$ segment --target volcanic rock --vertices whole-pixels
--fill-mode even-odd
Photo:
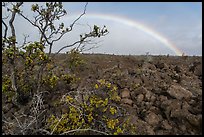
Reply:
[[[180,73],[181,72],[181,68],[178,66],[177,65],[174,69],[175,72],[176,70],[176,73]]]
[[[188,121],[188,122],[194,126],[198,127],[201,126],[202,122],[202,115],[198,115],[198,116],[191,114],[190,114],[186,117]]]
[[[166,96],[162,95],[160,95],[159,98],[161,102],[166,101],[168,98]]]
[[[155,113],[155,114],[159,114],[160,112],[159,108],[154,106],[151,106],[149,109],[149,111]]]
[[[136,78],[132,81],[136,84],[141,84],[142,83],[141,79],[137,78]]]
[[[122,91],[121,96],[123,98],[130,98],[130,91],[126,88]]]
[[[156,113],[150,112],[146,117],[145,119],[147,123],[148,123],[153,126],[153,125],[157,125],[158,124],[160,120],[158,116],[159,115],[154,114]]]
[[[141,77],[142,81],[146,87],[147,86],[148,86],[152,84],[152,82],[148,76],[142,75]]]
[[[155,133],[152,127],[151,126],[147,126],[146,129],[147,134],[151,135],[155,135]]]
[[[134,97],[135,97],[139,94],[143,94],[147,92],[147,89],[142,86],[140,87],[139,87],[135,90],[131,92],[131,96]]]
[[[143,69],[144,68],[152,70],[155,70],[156,69],[155,65],[154,65],[150,63],[144,63],[143,65]]]
[[[189,91],[178,85],[172,85],[169,89],[168,91],[167,89],[167,93],[169,93],[172,97],[177,99],[180,100],[184,98],[190,98],[192,95],[193,94]]]
[[[202,76],[202,65],[201,64],[197,66],[196,65],[194,72],[194,74],[198,76]]]
[[[139,94],[137,97],[137,103],[141,103],[143,101],[144,97],[144,95],[143,94]]]
[[[152,93],[151,92],[147,90],[146,95],[145,93],[145,98],[148,102],[150,100]]]
[[[167,122],[169,121],[166,120],[162,121],[162,123],[161,127],[167,130],[173,129],[172,128],[172,126]]]
[[[121,103],[130,105],[131,107],[133,105],[133,101],[132,100],[127,98],[123,98],[122,100],[121,98]]]
[[[152,95],[150,99],[151,102],[154,103],[156,99],[155,95]]]
[[[164,63],[162,63],[158,62],[155,66],[160,69],[164,68]]]

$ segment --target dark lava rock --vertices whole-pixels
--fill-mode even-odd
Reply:
[[[154,103],[156,99],[156,96],[154,95],[152,95],[150,99],[151,102]]]
[[[198,76],[202,76],[202,65],[201,64],[197,66],[196,65],[194,72],[194,74]]]
[[[151,79],[147,76],[143,75],[142,74],[141,79],[145,86],[149,86],[152,85],[152,80],[149,80]]]
[[[151,112],[146,116],[145,120],[147,123],[153,126],[154,126],[158,124],[160,120],[159,116],[152,112]]]
[[[121,96],[123,98],[130,98],[130,91],[126,88],[122,91]]]
[[[189,114],[188,114],[186,118],[187,118],[188,122],[192,125],[196,127],[201,127],[202,125],[202,115],[201,114],[196,116],[197,115]]]
[[[142,80],[138,78],[134,78],[133,82],[136,84],[142,84]]]
[[[155,65],[154,65],[150,63],[144,63],[142,67],[146,69],[155,70],[156,70],[156,69]]]
[[[137,70],[132,69],[128,70],[128,74],[132,76],[136,76],[137,72],[135,71]]]
[[[152,106],[151,106],[149,110],[150,111],[156,114],[157,115],[161,113],[160,111],[161,111],[158,107]]]
[[[174,69],[175,72],[176,70],[176,73],[180,73],[181,72],[181,68],[178,66],[177,65]]]
[[[168,100],[168,98],[166,96],[162,95],[160,95],[159,98],[161,102]]]
[[[164,63],[162,63],[158,62],[155,66],[157,67],[155,68],[163,69],[164,67]]]
[[[167,93],[170,93],[168,94],[172,96],[172,97],[177,99],[180,100],[184,98],[187,98],[185,99],[192,97],[192,93],[184,88],[178,85],[172,85],[169,89],[168,91],[167,89]]]
[[[139,118],[135,119],[134,117],[135,120],[131,119],[130,120],[135,122],[136,127],[137,131],[138,134],[141,135],[155,135],[154,128],[155,127],[150,126],[147,122]]]
[[[150,101],[151,95],[152,97],[152,92],[147,90],[145,96],[146,101]]]
[[[165,120],[163,122],[162,120],[161,127],[167,130],[171,130],[172,128],[172,126],[167,122],[169,121]]]
[[[123,98],[122,100],[121,98],[121,103],[130,105],[131,107],[133,105],[133,101],[132,100],[127,98]]]
[[[137,103],[141,103],[143,101],[144,97],[144,95],[143,94],[139,94],[137,97]]]
[[[151,126],[147,126],[146,129],[147,134],[150,135],[155,135],[154,128]]]
[[[139,94],[145,94],[147,91],[147,89],[142,86],[140,87],[139,87],[135,90],[131,92],[131,96],[134,97],[135,97]]]

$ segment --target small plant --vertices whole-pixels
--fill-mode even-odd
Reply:
[[[3,76],[2,79],[2,93],[6,95],[7,99],[7,102],[11,102],[13,97],[15,94],[14,90],[13,92],[11,86],[11,82],[8,76],[6,75],[7,76]]]
[[[108,97],[113,101],[119,102],[121,99],[118,92],[118,87],[114,84],[112,84],[104,79],[101,79],[96,82],[98,82],[95,86],[96,89],[102,92],[105,92]]]
[[[71,50],[67,53],[68,55],[68,60],[69,68],[72,72],[79,66],[85,63],[81,56],[80,52],[76,49],[75,48]]]
[[[77,100],[74,96],[74,95],[69,94],[63,97],[61,101],[61,104],[66,104],[67,106],[68,112],[63,114],[59,118],[53,115],[50,116],[47,120],[48,129],[51,133],[56,134],[61,134],[68,133],[75,130],[75,134],[85,134],[87,128],[88,129],[89,129],[96,132],[97,131],[104,134],[111,134],[116,135],[126,133],[128,134],[130,127],[129,121],[123,120],[122,119],[126,116],[125,111],[126,110],[116,104],[114,104],[120,100],[120,98],[117,92],[117,86],[109,82],[104,79],[100,79],[94,86],[95,90],[93,95],[93,93],[88,95],[82,95],[83,100],[81,101]],[[104,96],[100,96],[99,92],[104,92],[105,94]]]

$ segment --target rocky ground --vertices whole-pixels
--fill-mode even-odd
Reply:
[[[125,107],[130,115],[131,120],[137,127],[138,134],[159,135],[189,135],[202,134],[202,57],[191,57],[185,56],[181,57],[171,56],[126,56],[104,55],[85,55],[84,53],[83,57],[86,63],[75,72],[81,79],[81,83],[78,84],[78,88],[84,88],[92,90],[97,80],[101,79],[105,79],[118,86],[121,98],[121,106]],[[57,64],[60,64],[65,61],[64,55],[59,55],[57,59]],[[53,101],[64,93],[55,94],[51,95]],[[9,106],[3,108],[3,111],[7,114],[9,114]]]
[[[201,134],[202,130],[202,57],[190,57],[144,56],[115,56],[111,55],[107,56],[103,55],[90,55],[85,58],[88,60],[88,68],[80,74],[84,79],[85,85],[89,85],[97,79],[106,79],[118,85],[122,97],[121,104],[126,107],[131,115],[132,122],[136,123],[139,134],[154,134],[158,135],[163,134]]]

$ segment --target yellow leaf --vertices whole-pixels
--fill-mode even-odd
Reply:
[[[98,84],[95,84],[95,88],[98,89],[99,88]]]
[[[113,116],[117,111],[114,107],[110,107],[110,111]]]
[[[108,83],[107,86],[109,89],[111,87],[111,83]]]

